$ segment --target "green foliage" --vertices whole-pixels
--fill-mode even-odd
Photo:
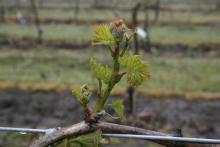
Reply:
[[[80,88],[77,88],[72,91],[72,93],[77,99],[83,107],[86,107],[89,102],[91,95],[91,93],[88,88],[87,85],[83,85],[80,90]]]
[[[51,147],[70,147],[70,145],[67,138],[64,139],[64,140],[57,144]]]
[[[104,24],[97,26],[95,29],[95,35],[93,37],[92,43],[95,45],[111,45],[115,44],[115,40],[111,32],[110,27],[109,25]]]
[[[90,60],[90,67],[92,72],[96,78],[99,82],[98,97],[94,108],[92,113],[96,113],[102,111],[106,104],[106,102],[110,95],[115,85],[118,84],[124,75],[127,74],[127,79],[128,83],[132,86],[137,86],[141,84],[145,81],[149,79],[150,75],[149,76],[148,66],[142,62],[139,56],[125,55],[129,48],[129,43],[133,36],[135,32],[127,27],[122,19],[116,19],[109,24],[105,24],[98,26],[95,30],[95,34],[93,38],[93,45],[106,45],[109,50],[111,54],[112,60],[112,67],[110,68],[97,63],[97,61],[93,59]],[[125,121],[124,111],[124,107],[122,101],[115,101],[112,105],[113,108],[123,121]],[[87,107],[88,99],[88,94],[82,95],[82,88],[80,92],[80,90],[72,91],[77,98],[80,103],[85,107]],[[126,68],[126,72],[120,70],[121,65],[124,65]],[[86,117],[92,115],[88,115],[86,110]],[[102,82],[105,83],[104,88]]]
[[[124,108],[123,101],[121,100],[117,100],[113,102],[112,106],[114,110],[121,119],[123,123],[124,122],[126,121],[126,118],[124,114]]]
[[[72,138],[68,139],[70,138],[68,138],[61,142],[60,144],[56,145],[56,147],[100,147],[100,142],[102,138],[102,132],[98,130],[97,131],[83,135],[78,136],[80,137]]]
[[[74,138],[70,140],[69,141],[70,147],[98,147],[100,146],[100,142],[102,138],[102,132],[98,130],[98,131],[84,135],[82,135],[76,138]]]
[[[96,61],[92,59],[90,62],[91,69],[94,74],[99,81],[99,93],[99,99],[97,99],[94,111],[97,112],[101,111],[105,106],[105,104],[112,90],[116,84],[120,82],[121,78],[127,73],[127,79],[128,83],[132,86],[137,86],[141,84],[145,81],[149,79],[149,75],[148,66],[142,62],[138,56],[125,55],[129,48],[129,43],[133,36],[135,32],[127,27],[123,20],[124,19],[117,19],[112,21],[109,25],[101,25],[97,27],[95,31],[95,35],[93,38],[93,44],[106,45],[110,51],[113,61],[113,65],[112,70],[100,64],[96,63]],[[114,108],[123,120],[124,119],[122,111],[124,110],[123,103],[117,102]],[[126,72],[121,71],[120,64],[124,65],[126,68]],[[102,88],[102,82],[103,80],[107,87]]]
[[[92,59],[90,61],[90,67],[92,71],[96,78],[101,80],[105,83],[107,84],[111,79],[112,74],[112,70],[106,66],[104,66],[96,62],[96,60]]]
[[[136,55],[125,55],[119,59],[120,64],[124,65],[126,69],[127,74],[127,78],[128,82],[131,86],[136,86],[140,85],[145,81],[149,79],[150,77],[148,66],[148,65],[142,62],[140,58],[140,56]]]

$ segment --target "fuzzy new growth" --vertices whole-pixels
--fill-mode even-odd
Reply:
[[[64,138],[66,138],[64,142],[64,147],[74,146],[74,144],[78,144],[86,147],[93,146],[98,146],[101,141],[101,131],[96,131],[100,129],[103,131],[109,127],[114,130],[114,125],[109,125],[99,126],[100,122],[99,119],[107,114],[105,110],[106,106],[107,106],[106,102],[110,95],[112,90],[117,83],[126,75],[128,83],[132,86],[137,86],[141,84],[145,81],[149,79],[149,74],[147,65],[141,61],[140,57],[131,55],[130,56],[128,52],[129,46],[129,42],[133,36],[134,32],[127,27],[122,19],[112,21],[110,24],[103,24],[96,27],[92,42],[93,45],[102,45],[109,49],[112,60],[112,66],[103,65],[99,63],[94,59],[90,59],[90,67],[93,74],[98,81],[99,89],[99,93],[96,100],[96,104],[92,110],[88,107],[91,96],[91,92],[88,86],[84,85],[80,88],[75,88],[72,92],[83,108],[85,115],[84,122],[78,125],[74,126],[74,128],[70,129],[67,128],[53,133],[38,140],[31,145],[31,147],[42,147],[48,145]],[[117,114],[121,119],[123,121],[127,120],[124,115],[124,106],[122,100],[118,100],[109,105]],[[82,135],[90,132],[95,132],[90,135]],[[116,131],[120,131],[120,128],[116,125]],[[80,136],[74,139],[74,135],[76,136],[80,135]],[[133,130],[133,128],[129,128],[129,130]]]
[[[87,110],[85,116],[86,114],[86,120],[94,120],[95,114],[103,110],[107,100],[112,90],[117,83],[119,83],[122,78],[126,75],[127,77],[127,82],[132,86],[136,86],[140,85],[145,81],[149,79],[149,75],[148,66],[142,62],[139,56],[130,55],[128,52],[129,50],[129,43],[133,36],[135,32],[127,27],[122,19],[117,19],[108,24],[104,24],[100,25],[95,28],[95,33],[92,40],[92,45],[102,45],[106,47],[110,52],[112,59],[112,67],[108,67],[107,65],[103,65],[99,63],[94,59],[90,59],[90,67],[93,74],[98,81],[99,89],[99,93],[96,102],[95,106],[92,110],[88,112],[89,108],[84,108]],[[124,119],[122,115],[124,110],[124,105],[120,102],[113,104],[113,108],[120,117]],[[88,102],[89,98],[85,97],[86,100],[83,100],[80,94],[73,92],[79,101],[81,105],[85,103],[82,101]]]
[[[98,147],[100,143],[106,141],[102,141],[101,134],[109,132],[122,133],[143,134],[147,135],[170,136],[169,134],[128,126],[109,123],[99,121],[99,119],[105,115],[106,116],[105,108],[110,106],[118,115],[122,120],[125,120],[124,113],[124,107],[123,100],[115,101],[111,104],[106,104],[107,99],[108,99],[111,92],[115,85],[125,76],[127,77],[127,82],[132,86],[136,86],[140,85],[145,81],[147,81],[150,77],[147,64],[143,63],[139,56],[131,55],[128,53],[129,45],[128,47],[129,42],[133,36],[134,32],[132,30],[128,29],[123,20],[119,19],[115,20],[109,24],[105,24],[98,26],[95,30],[95,34],[93,38],[93,45],[103,45],[109,50],[112,57],[112,66],[110,67],[103,65],[99,63],[93,58],[90,62],[90,66],[93,74],[98,81],[99,85],[99,93],[96,100],[96,103],[93,109],[89,109],[88,105],[91,96],[91,92],[88,86],[84,85],[80,88],[73,90],[73,94],[77,99],[82,106],[84,110],[85,114],[85,119],[80,123],[71,126],[58,129],[52,133],[44,136],[33,142],[29,147],[45,147],[53,145],[56,145],[64,147],[73,147],[78,146],[91,147]],[[152,141],[168,147],[180,146],[189,147],[196,147],[202,145],[187,143],[181,143],[170,141],[151,140]],[[201,146],[208,147],[210,146],[203,145]]]

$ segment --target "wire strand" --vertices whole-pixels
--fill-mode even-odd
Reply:
[[[115,134],[105,133],[104,132],[103,137],[123,138],[134,139],[152,140],[167,141],[185,142],[192,143],[213,144],[220,144],[220,140],[219,139],[215,139],[197,138],[180,137],[164,136],[159,136],[145,135],[127,134]],[[23,134],[29,133],[40,134],[48,134],[53,132],[57,129],[53,128],[45,129],[38,129],[24,128],[20,128],[4,127],[0,127],[0,131],[5,132],[17,132]]]
[[[212,144],[220,144],[220,140],[216,139],[197,138],[178,137],[166,136],[159,136],[143,135],[126,134],[103,134],[103,136],[117,138],[121,138],[138,139],[151,140],[168,141],[185,142],[191,143],[195,143]]]
[[[24,128],[19,128],[5,127],[0,127],[0,131],[5,132],[18,132],[22,134],[23,132],[23,134],[26,133],[42,134],[47,134],[51,133],[56,130],[55,128],[43,129],[38,129]]]

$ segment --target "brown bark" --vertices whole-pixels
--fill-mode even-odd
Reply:
[[[46,135],[33,142],[30,146],[31,147],[45,147],[53,144],[65,138],[74,137],[91,132],[96,130],[100,130],[104,133],[126,133],[139,134],[150,135],[167,136],[171,136],[171,135],[159,132],[148,130],[143,129],[134,127],[121,125],[104,122],[101,122],[92,124],[88,124],[84,122],[80,122],[80,123],[73,125],[69,127],[57,129],[58,130],[54,132]],[[204,145],[188,143],[184,143],[169,141],[159,141],[153,140],[151,141],[169,147],[217,147],[217,145]]]
[[[90,128],[90,126],[84,122],[80,122],[80,123],[74,125],[66,128],[61,128],[54,132],[50,134],[48,134],[44,136],[33,142],[30,146],[31,147],[46,147],[63,139],[66,138],[71,137],[69,136],[73,137],[90,132],[95,130],[92,128]]]

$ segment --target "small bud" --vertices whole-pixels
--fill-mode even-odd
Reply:
[[[72,91],[73,94],[77,99],[83,107],[87,107],[86,106],[89,102],[91,95],[91,91],[90,93],[89,89],[87,85],[83,85],[80,90],[80,88],[77,88]]]
[[[115,25],[117,27],[122,26],[120,25],[124,24],[124,20],[120,18],[116,19],[111,22],[111,25]]]
[[[81,87],[81,91],[82,93],[89,90],[88,86],[85,84]]]

